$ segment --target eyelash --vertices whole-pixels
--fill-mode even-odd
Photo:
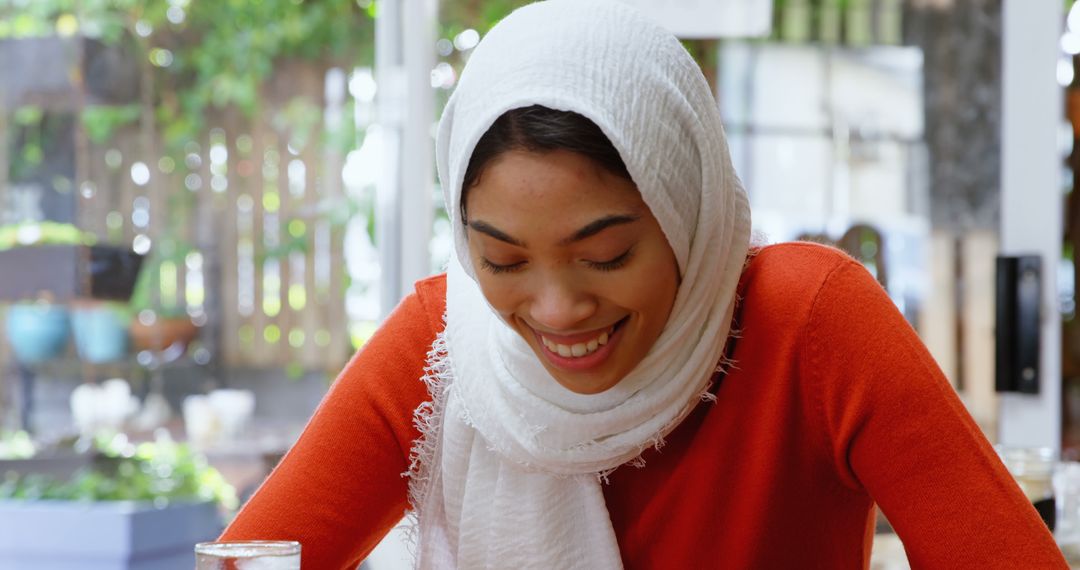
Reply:
[[[635,248],[632,247],[615,258],[604,262],[585,261],[589,267],[602,271],[613,271],[621,268],[627,264]]]
[[[513,272],[520,270],[523,266],[525,262],[520,262],[508,265],[498,265],[491,262],[485,258],[481,258],[481,267],[493,274],[499,274]]]
[[[621,268],[628,263],[635,248],[632,247],[612,260],[602,262],[584,261],[590,268],[602,271],[613,271]],[[518,271],[524,267],[525,262],[520,262],[508,265],[501,265],[495,264],[484,258],[481,258],[481,267],[495,275],[506,273],[510,273]]]

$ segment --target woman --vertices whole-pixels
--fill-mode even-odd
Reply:
[[[888,514],[916,568],[1066,567],[1052,538],[970,418],[914,333],[862,267],[834,250],[804,243],[751,249],[747,198],[731,167],[715,101],[695,64],[673,37],[617,1],[553,0],[519,9],[492,30],[473,54],[440,123],[436,158],[454,225],[455,252],[447,274],[422,281],[340,376],[299,441],[226,532],[223,539],[291,539],[303,542],[305,568],[354,568],[408,508],[416,514],[418,566],[428,568],[794,568],[859,568],[867,565],[875,502]]]

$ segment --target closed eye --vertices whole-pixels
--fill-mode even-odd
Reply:
[[[525,266],[525,261],[504,265],[496,264],[485,258],[481,257],[480,260],[481,268],[495,274],[509,273],[521,270]]]
[[[634,247],[632,247],[618,256],[610,260],[601,262],[591,261],[586,260],[585,263],[591,268],[603,271],[613,271],[621,268],[627,264],[631,258],[634,251]]]

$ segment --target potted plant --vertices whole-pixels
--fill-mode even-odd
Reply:
[[[27,365],[35,365],[60,355],[66,348],[71,331],[70,317],[66,307],[52,302],[53,295],[48,290],[39,290],[31,296],[25,287],[23,291],[8,293],[16,302],[8,309],[5,321],[5,333],[18,361]],[[78,245],[86,242],[86,237],[72,225],[50,222],[29,224],[13,224],[0,227],[0,253],[37,245]],[[2,272],[8,275],[23,275],[22,271],[15,272],[21,256],[17,253],[6,255],[0,259],[9,259],[10,271]],[[7,289],[14,289],[10,283]]]
[[[0,225],[0,273],[6,277],[0,281],[0,300],[19,302],[48,295],[51,301],[59,303],[88,298],[126,301],[130,297],[144,257],[124,247],[98,244],[95,235],[80,230],[72,224],[47,221]]]
[[[121,360],[128,354],[129,342],[128,324],[130,320],[123,307],[113,302],[101,301],[84,301],[74,304],[71,316],[73,335],[77,352],[82,361],[94,364],[99,364]]]
[[[44,221],[0,226],[0,271],[5,277],[0,283],[0,299],[14,301],[7,314],[5,331],[16,357],[24,364],[34,365],[55,357],[65,350],[72,326],[72,317],[63,302],[90,299],[128,299],[143,257],[124,248],[96,244],[95,237],[70,224]],[[126,326],[116,326],[114,312],[101,312],[99,304],[89,305],[84,301],[73,317],[80,356],[93,363],[119,359],[126,351]]]
[[[219,509],[236,509],[236,493],[200,455],[162,435],[156,441],[134,445],[122,435],[97,439],[94,460],[65,481],[40,475],[7,475],[0,484],[0,568],[69,568],[74,560],[82,567],[100,569],[190,569],[194,564],[193,546],[197,542],[214,539],[223,527]]]
[[[170,304],[161,298],[162,284],[162,267],[169,263],[174,267],[184,264],[187,256],[194,248],[181,240],[167,239],[151,253],[137,282],[129,304],[130,320],[130,333],[133,346],[136,350],[161,351],[176,345],[184,348],[197,337],[199,329],[189,316],[185,300],[176,298]]]
[[[14,304],[8,308],[5,323],[5,333],[16,359],[24,365],[35,365],[56,357],[66,349],[70,332],[70,318],[66,307],[50,303],[45,298],[39,302],[26,302]]]

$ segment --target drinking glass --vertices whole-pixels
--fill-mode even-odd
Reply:
[[[196,560],[196,570],[300,570],[301,548],[300,542],[290,541],[240,541],[238,542],[207,542],[196,544],[195,548]]]
[[[1080,562],[1080,463],[1070,461],[1059,463],[1054,472],[1054,486],[1057,499],[1057,519],[1054,533],[1059,545],[1071,563]]]
[[[1054,449],[1045,447],[998,447],[997,450],[1005,465],[1027,497],[1032,503],[1051,531],[1055,530],[1056,518],[1055,492],[1053,478],[1057,457]]]

